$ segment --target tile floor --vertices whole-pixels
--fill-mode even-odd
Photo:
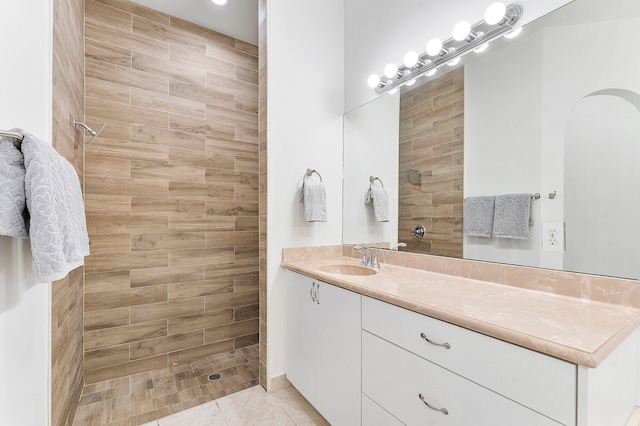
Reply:
[[[258,345],[249,347],[170,367],[84,386],[73,424],[75,426],[98,426],[102,425],[123,426],[135,426],[165,417],[224,397],[252,387],[258,384]],[[216,381],[208,381],[208,375],[218,372],[222,374],[222,378]]]

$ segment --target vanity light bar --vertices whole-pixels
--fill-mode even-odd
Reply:
[[[387,65],[382,79],[374,74],[369,77],[369,85],[374,87],[377,94],[384,94],[400,87],[405,84],[413,84],[413,80],[423,75],[433,75],[438,68],[448,63],[456,64],[460,57],[473,50],[485,49],[486,44],[513,30],[514,26],[523,14],[523,6],[513,3],[506,7],[503,17],[494,24],[486,23],[487,18],[469,27],[463,28],[463,34],[448,39],[440,44],[438,39],[431,40],[426,46],[429,53],[425,52],[418,56],[417,62],[412,66],[402,65],[397,67],[393,64]],[[460,27],[466,26],[458,24],[454,29],[454,33],[461,34]],[[405,58],[411,57],[411,51]],[[497,4],[493,3],[490,8]]]

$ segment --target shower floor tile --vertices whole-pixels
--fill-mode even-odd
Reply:
[[[73,422],[74,426],[112,425],[119,426],[136,426],[184,411],[252,387],[258,384],[258,347],[255,345],[191,362],[148,372],[133,375],[85,386]],[[215,381],[209,381],[208,376],[214,373],[219,373],[223,376]]]

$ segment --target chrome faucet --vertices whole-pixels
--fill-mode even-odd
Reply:
[[[372,255],[369,247],[365,245],[354,245],[354,249],[359,251],[363,253],[363,257],[360,263],[363,266],[369,267],[371,268],[378,269],[379,265],[377,257],[372,257]]]
[[[397,243],[392,246],[391,250],[396,251],[398,251],[399,247],[405,247],[408,245],[405,243]]]

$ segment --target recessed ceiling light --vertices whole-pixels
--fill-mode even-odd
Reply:
[[[213,3],[219,6],[224,6],[228,5],[229,1],[230,0],[211,0]]]

